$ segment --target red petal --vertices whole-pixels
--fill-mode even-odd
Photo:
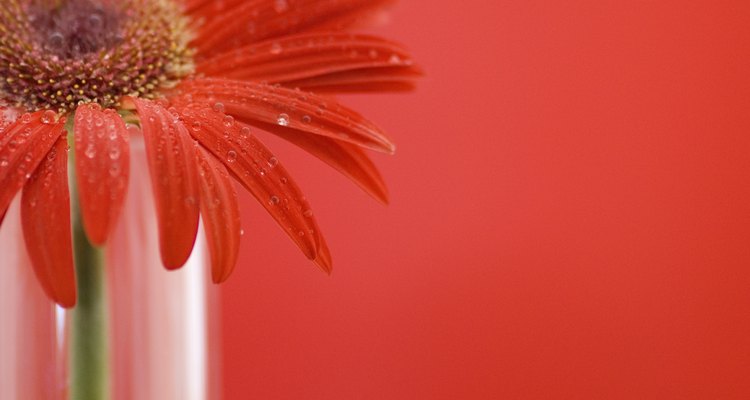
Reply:
[[[212,276],[214,283],[221,283],[229,277],[237,261],[241,232],[238,200],[237,195],[226,167],[213,156],[200,146],[195,147],[199,168],[200,194],[200,206],[206,233],[209,251],[211,255]]]
[[[67,140],[60,137],[33,174],[24,188],[22,196],[21,213],[24,237],[30,258],[36,274],[46,293],[55,301],[65,308],[73,307],[76,302],[76,286],[73,260],[70,209],[67,168]],[[63,125],[58,125],[60,130]]]
[[[396,44],[374,36],[339,33],[315,33],[282,38],[276,41],[257,44],[244,47],[226,53],[197,65],[198,72],[211,76],[218,76],[240,80],[264,81],[274,83],[280,83],[303,80],[309,80],[315,84],[314,78],[325,77],[326,86],[330,86],[336,83],[336,77],[347,71],[356,71],[360,81],[370,77],[375,83],[386,79],[412,81],[422,73],[412,65],[408,52]],[[344,75],[343,80],[348,82],[352,77]]]
[[[193,148],[194,144],[183,124],[158,103],[136,98],[130,98],[139,115],[144,138],[149,167],[155,198],[160,237],[161,260],[167,269],[177,269],[184,265],[192,251],[197,234],[199,217],[199,198],[195,155]]]
[[[286,86],[304,89],[320,93],[345,93],[368,92],[401,92],[414,90],[416,86],[416,78],[422,77],[422,72],[414,67],[382,67],[378,68],[366,68],[339,72],[284,82]]]
[[[323,270],[331,272],[330,255],[324,240],[318,228],[307,201],[288,173],[268,149],[242,126],[206,105],[192,104],[181,107],[181,112],[187,124],[192,127],[191,135],[223,162],[248,191],[252,193],[309,259],[314,259]]]
[[[0,210],[6,210],[15,195],[24,185],[31,174],[45,157],[53,145],[63,132],[64,121],[54,124],[42,122],[42,116],[49,112],[40,111],[32,114],[25,114],[12,124],[7,127],[0,135]],[[50,122],[47,116],[45,121]]]
[[[75,130],[76,172],[83,223],[88,237],[93,244],[101,245],[105,243],[122,208],[129,179],[129,140],[126,125],[114,110],[103,110],[97,104],[78,106],[75,117]]]
[[[357,146],[317,135],[302,134],[274,125],[265,125],[260,127],[298,146],[322,160],[349,178],[357,184],[366,192],[385,205],[388,203],[388,192],[385,183],[377,169],[367,155]]]
[[[180,89],[184,94],[173,99],[175,104],[189,104],[196,100],[204,100],[226,110],[226,113],[250,124],[257,122],[280,125],[294,130],[316,134],[355,144],[375,150],[390,153],[395,152],[395,146],[379,128],[354,111],[344,107],[327,98],[295,90],[256,83],[217,79],[197,79],[183,82]]]
[[[235,48],[269,39],[288,36],[295,33],[319,30],[339,30],[352,26],[393,1],[389,0],[274,0],[251,1],[228,0],[212,6],[208,3],[192,10],[193,14],[208,17],[208,23],[200,27],[194,44],[200,56],[210,56]]]

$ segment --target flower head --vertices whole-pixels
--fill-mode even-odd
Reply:
[[[74,166],[83,226],[91,243],[105,245],[122,208],[129,179],[146,179],[129,174],[130,140],[137,138],[144,141],[156,204],[163,265],[171,270],[183,266],[191,252],[202,215],[210,251],[213,281],[226,280],[236,263],[241,233],[237,199],[232,180],[237,181],[255,197],[310,260],[326,271],[331,271],[331,256],[307,201],[277,158],[255,136],[256,129],[272,133],[297,145],[339,170],[379,201],[388,201],[384,182],[362,148],[391,153],[395,147],[379,128],[328,95],[341,92],[410,90],[419,72],[402,46],[377,37],[348,32],[390,1],[382,0],[7,0],[0,12],[0,223],[12,199],[21,191],[21,212],[25,241],[35,272],[47,294],[61,305],[71,307],[76,301],[71,235],[70,196],[67,170],[69,141],[74,149]]]

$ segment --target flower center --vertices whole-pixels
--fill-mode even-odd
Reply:
[[[193,71],[192,54],[188,46],[189,36],[186,20],[171,0],[3,0],[4,4],[0,12],[0,99],[31,112],[45,108],[68,113],[80,104],[94,102],[106,107],[116,107],[121,97],[125,95],[154,98],[160,88],[172,86],[180,79]]]

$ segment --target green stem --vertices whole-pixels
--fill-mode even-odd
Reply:
[[[90,243],[85,233],[81,219],[76,182],[74,176],[71,180],[73,217],[73,234],[78,300],[71,317],[70,366],[71,376],[70,399],[81,400],[109,400],[109,361],[107,333],[107,309],[105,288],[105,261],[103,251]],[[71,150],[70,166],[74,165],[74,155]]]
[[[107,331],[103,252],[91,245],[86,236],[80,223],[80,218],[74,224],[74,240],[78,297],[78,302],[72,313],[71,364],[71,399],[82,400],[104,400],[109,398],[108,371],[108,354]]]

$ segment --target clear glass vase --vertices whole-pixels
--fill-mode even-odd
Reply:
[[[105,250],[106,334],[107,369],[106,374],[106,398],[117,400],[212,400],[220,398],[219,325],[219,302],[217,289],[211,282],[206,248],[201,230],[193,254],[186,266],[177,271],[166,271],[161,265],[154,205],[143,144],[141,138],[131,138],[131,176],[128,195],[122,216]],[[31,268],[23,241],[18,204],[13,203],[0,230],[0,360],[0,400],[69,399],[71,388],[71,312],[56,307],[42,291]]]
[[[142,138],[131,138],[131,175],[128,196],[120,222],[113,235],[107,250],[107,283],[109,296],[112,380],[113,400],[145,399],[164,399],[199,400],[219,398],[219,383],[218,295],[216,287],[211,282],[207,251],[201,230],[191,258],[184,267],[176,271],[165,271],[160,260],[155,207]]]
[[[19,201],[15,201],[10,207],[0,230],[0,399],[6,400],[25,399],[34,400],[65,399],[67,391],[66,376],[66,344],[62,314],[57,312],[55,306],[46,295],[37,281],[29,261],[25,247],[21,229]]]

